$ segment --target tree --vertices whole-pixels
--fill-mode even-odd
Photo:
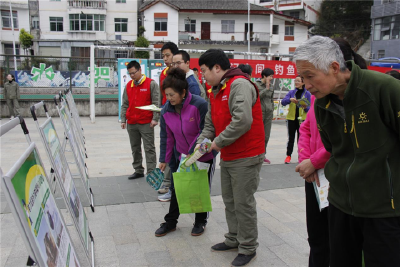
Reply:
[[[135,47],[149,47],[150,42],[143,36],[139,36],[135,42],[135,44],[134,42]],[[135,58],[140,58],[149,59],[150,57],[150,55],[148,51],[136,51],[134,52]]]
[[[21,46],[24,50],[25,52],[23,53],[27,54],[27,50],[32,46],[33,42],[33,35],[32,35],[23,28],[20,30],[19,41]]]
[[[373,0],[349,1],[326,0],[321,3],[320,15],[314,28],[312,31],[313,34],[335,38],[333,37],[340,37],[347,40],[355,51],[370,37],[371,29],[371,21],[370,17],[371,13],[371,7],[373,4]]]

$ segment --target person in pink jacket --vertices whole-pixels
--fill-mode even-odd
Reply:
[[[309,267],[329,267],[330,261],[329,229],[328,224],[328,207],[320,211],[312,182],[314,181],[319,185],[317,170],[323,168],[330,157],[330,153],[326,151],[322,142],[317,125],[314,109],[315,96],[311,96],[311,107],[307,114],[306,120],[301,124],[299,132],[300,132],[298,144],[299,164],[295,169],[305,181],[306,205],[306,216],[307,222],[308,240],[310,248],[309,263]],[[334,38],[335,42],[339,45],[345,60],[353,60],[361,68],[366,69],[366,63],[364,59],[352,50],[350,44],[345,40],[341,38]]]
[[[326,151],[322,142],[317,126],[314,110],[314,105],[315,97],[311,96],[311,107],[304,122],[300,125],[300,135],[298,143],[299,159],[300,164],[296,167],[296,171],[306,180],[305,184],[306,198],[306,211],[308,238],[310,249],[309,262],[309,266],[329,267],[329,240],[328,217],[328,207],[320,211],[312,182],[315,181],[319,185],[318,175],[316,171],[323,168],[330,157],[330,153]]]

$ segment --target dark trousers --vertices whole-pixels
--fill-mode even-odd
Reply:
[[[171,192],[171,198],[169,210],[168,214],[165,215],[164,219],[168,224],[171,227],[175,227],[178,222],[178,220],[180,213],[175,191],[175,188],[170,188]],[[201,213],[196,213],[195,216],[195,222],[202,223],[207,223],[208,213],[209,212],[205,212]],[[210,160],[210,161],[205,162],[210,164],[209,170],[208,173],[208,179],[210,187],[211,188],[212,177],[214,172],[214,160]],[[175,167],[175,171],[170,165],[171,169],[171,172],[176,172],[177,168],[178,167]],[[172,181],[173,183],[173,178]]]
[[[330,264],[331,267],[362,267],[362,250],[364,253],[365,267],[400,267],[400,217],[382,218],[365,218],[352,216],[347,214],[330,204],[329,211],[329,221],[331,261]]]
[[[313,183],[305,182],[306,204],[306,216],[307,222],[308,242],[310,247],[309,262],[309,267],[329,267],[330,252],[329,245],[329,238],[328,215],[328,211],[329,207],[325,208],[321,211],[319,210],[319,206],[317,201]]]
[[[287,156],[291,156],[292,155],[294,144],[296,131],[297,133],[297,142],[299,138],[299,129],[300,125],[298,119],[294,119],[296,120],[287,120],[288,139],[287,148],[287,153],[286,151]]]

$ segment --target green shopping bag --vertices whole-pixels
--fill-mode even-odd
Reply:
[[[185,169],[181,169],[180,172],[173,173],[174,185],[179,208],[179,212],[182,214],[189,213],[198,213],[212,211],[208,178],[208,170],[199,170],[195,162],[190,168]]]

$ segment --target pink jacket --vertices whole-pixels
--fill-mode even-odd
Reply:
[[[313,95],[311,98],[311,107],[308,113],[305,121],[301,124],[300,129],[300,135],[298,143],[299,159],[299,163],[306,159],[310,159],[315,169],[320,169],[324,168],[325,164],[330,158],[330,153],[326,151],[323,145],[318,129],[315,115],[314,110],[314,104],[315,98]]]

